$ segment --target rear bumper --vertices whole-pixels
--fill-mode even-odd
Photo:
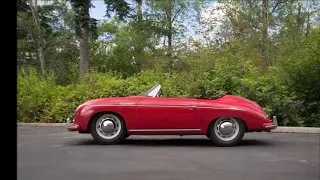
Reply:
[[[66,129],[69,131],[79,131],[80,126],[77,124],[73,123],[73,119],[71,122],[68,118],[66,121]]]
[[[270,131],[276,129],[278,126],[277,117],[276,116],[272,116],[272,119],[269,120],[272,122],[268,123],[264,123],[263,126],[263,130],[268,131]]]

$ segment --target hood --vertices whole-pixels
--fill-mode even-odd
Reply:
[[[138,100],[142,97],[138,96],[128,96],[126,97],[118,97],[102,98],[94,99],[86,101],[83,105],[101,105],[112,104],[116,105],[123,104],[134,104],[138,102]]]

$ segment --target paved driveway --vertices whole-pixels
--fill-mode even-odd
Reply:
[[[68,132],[62,127],[18,127],[18,180],[89,180],[155,180],[159,179],[186,180],[204,180],[208,179],[225,180],[320,180],[319,156],[320,152],[320,136],[313,134],[290,134],[268,133],[254,133],[246,134],[240,146],[226,148],[214,146],[210,140],[201,136],[131,136],[121,145],[104,146],[96,144],[90,135],[85,135],[74,132]]]

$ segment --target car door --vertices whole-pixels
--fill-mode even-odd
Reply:
[[[135,125],[136,129],[144,130],[165,131],[194,131],[199,128],[198,115],[199,110],[198,107],[198,102],[196,99],[180,98],[173,98],[151,97],[143,97],[139,102],[137,106],[136,117],[136,121]]]

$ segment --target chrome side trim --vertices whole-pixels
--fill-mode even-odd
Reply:
[[[106,107],[113,106],[117,107],[121,106],[126,107],[134,107],[132,106],[138,107],[142,107],[159,108],[187,108],[198,109],[196,108],[203,109],[207,109],[224,110],[235,110],[242,111],[242,109],[234,108],[223,108],[207,107],[191,106],[174,106],[158,105],[147,105],[131,104],[108,104],[106,105],[89,105],[87,106],[98,107]]]
[[[133,106],[138,104],[130,103],[120,103],[119,106]]]
[[[230,107],[231,108],[219,108],[211,107],[205,106],[207,107],[200,107],[198,108],[206,109],[210,109],[223,110],[235,110],[242,111],[242,109]]]
[[[199,107],[196,106],[187,106],[187,108],[195,109]]]
[[[96,107],[105,106],[116,106],[116,107],[120,106],[129,107],[135,106],[136,107],[143,107],[158,108],[183,108],[198,107],[196,106],[177,106],[179,105],[175,106],[171,106],[167,105],[169,106],[163,105],[147,105],[131,104],[109,104],[107,105],[89,105],[92,106]]]
[[[202,130],[198,129],[133,129],[129,130],[129,132],[199,132]]]

